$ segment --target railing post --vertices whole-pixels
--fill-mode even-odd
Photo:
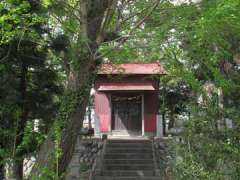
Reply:
[[[157,121],[156,125],[157,123],[157,138],[159,138],[163,137],[163,122],[162,115],[158,114],[157,115],[157,119],[156,117]]]

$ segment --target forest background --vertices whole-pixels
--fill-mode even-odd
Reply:
[[[105,62],[119,63],[132,62],[149,62],[160,61],[169,74],[160,79],[161,85],[159,92],[161,99],[160,113],[170,117],[171,127],[177,127],[180,123],[183,128],[182,137],[185,141],[174,144],[174,151],[175,157],[172,161],[172,173],[174,179],[240,179],[240,118],[239,114],[240,98],[240,4],[240,0],[215,0],[187,1],[179,2],[167,0],[58,0],[1,0],[0,5],[0,134],[0,174],[2,179],[5,175],[4,169],[8,163],[12,165],[11,176],[17,179],[23,179],[23,159],[31,155],[38,157],[32,172],[33,177],[44,176],[50,179],[58,179],[62,177],[70,161],[76,140],[76,133],[82,126],[82,122],[77,119],[83,119],[89,100],[89,94],[99,65]],[[187,113],[190,119],[186,121],[176,117]]]

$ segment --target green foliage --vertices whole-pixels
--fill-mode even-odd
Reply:
[[[207,107],[203,109],[197,107],[195,108],[198,112],[194,110],[196,114],[192,114],[192,119],[188,122],[186,124],[184,135],[184,142],[176,147],[176,156],[175,173],[176,179],[238,179],[240,174],[239,173],[239,161],[240,163],[239,155],[240,151],[239,150],[239,132],[235,129],[223,129],[219,130],[217,127],[217,119],[219,119],[219,110],[216,105],[212,104]]]
[[[34,123],[30,121],[29,121],[25,127],[25,128],[23,132],[24,133],[23,138],[21,144],[17,146],[16,152],[19,156],[21,154],[23,156],[29,153],[31,153],[35,151],[42,142],[44,138],[44,134],[40,133],[42,132],[33,131],[34,127]]]
[[[162,89],[162,105],[168,109],[181,106],[183,104],[190,114],[190,119],[185,124],[183,138],[183,144],[177,145],[177,162],[172,162],[175,166],[175,179],[239,179],[240,146],[239,141],[239,94],[240,90],[239,81],[239,63],[233,57],[239,53],[240,27],[239,23],[240,15],[240,2],[233,0],[227,1],[221,0],[211,1],[203,0],[198,3],[194,3],[175,5],[163,1],[160,6],[151,16],[147,21],[145,27],[133,38],[134,44],[128,43],[129,50],[139,42],[141,46],[137,45],[135,50],[137,56],[147,61],[153,57],[160,59],[169,74],[161,79]],[[191,96],[188,100],[179,101],[173,96],[169,96],[167,92],[174,92],[181,93],[180,89],[183,84],[189,88]],[[218,122],[224,119],[231,119],[234,125],[234,129],[229,129],[225,126],[219,129]],[[204,86],[208,83],[212,83],[215,89],[210,96],[206,91]],[[223,95],[215,93],[219,90],[223,90]],[[198,102],[201,96],[204,102]],[[219,107],[221,102],[224,108]],[[146,37],[147,34],[152,34]]]
[[[181,162],[177,162],[176,165],[176,171],[177,177],[174,179],[181,180],[186,180],[184,179],[193,180],[197,180],[195,179],[202,180],[209,180],[215,178],[208,173],[201,165],[190,158],[189,157],[189,161],[185,156],[185,159],[183,160],[178,160]]]
[[[236,65],[233,59],[234,54],[239,53],[239,29],[239,22],[236,17],[240,18],[239,9],[240,2],[236,1],[223,1],[203,1],[199,4],[183,5],[177,7],[172,21],[175,30],[172,34],[180,43],[179,45],[173,44],[184,51],[179,55],[176,50],[169,49],[178,55],[174,62],[178,61],[178,64],[167,62],[172,68],[170,72],[176,74],[189,84],[197,94],[204,94],[202,87],[207,82],[212,82],[218,88],[222,88],[224,98],[223,103],[224,109],[219,108],[219,95],[214,95],[210,98],[203,97],[205,103],[201,104],[195,101],[194,106],[191,102],[191,118],[186,124],[184,137],[184,142],[177,150],[177,156],[179,156],[180,161],[176,163],[175,173],[176,179],[239,179],[240,176],[239,171],[239,150],[240,146],[239,141],[239,108],[238,98],[234,100],[230,97],[234,94],[235,97],[239,95],[239,91],[234,91],[239,88],[239,81],[236,81],[234,77],[239,75],[238,65]],[[218,122],[225,118],[231,118],[235,125],[233,130],[225,127],[218,129]],[[228,71],[221,66],[222,62],[232,64],[232,70]],[[229,107],[234,115],[230,117],[227,112]],[[235,105],[225,106],[228,101],[234,102]],[[183,69],[180,74],[179,69]],[[177,22],[175,18],[178,18]]]
[[[16,38],[16,37],[20,38],[24,36],[24,34],[28,34],[29,36],[33,37],[37,36],[36,32],[34,28],[37,25],[43,22],[44,18],[33,13],[31,13],[32,8],[30,3],[28,2],[30,1],[22,0],[10,1],[6,0],[2,0],[0,3],[0,30],[1,28],[0,35],[1,39],[0,40],[0,44],[5,44],[10,42],[11,40]]]
[[[95,75],[79,89],[66,91],[60,98],[61,90],[58,85],[65,80],[69,70],[79,75],[79,69],[83,69],[90,56],[108,53],[106,58],[114,63],[133,62],[149,62],[160,60],[168,72],[167,76],[161,79],[162,86],[161,95],[162,112],[171,111],[172,114],[179,114],[187,110],[191,115],[189,121],[185,122],[183,143],[177,146],[177,161],[175,165],[175,173],[176,179],[239,179],[240,156],[239,133],[240,83],[239,64],[234,57],[239,54],[240,28],[240,2],[236,0],[203,0],[197,3],[174,5],[168,1],[162,1],[155,11],[133,33],[128,34],[136,23],[144,17],[155,1],[131,1],[127,4],[119,2],[119,9],[113,13],[105,33],[114,32],[117,37],[129,35],[128,40],[125,44],[118,47],[121,38],[114,41],[110,40],[100,44],[99,50],[96,44],[89,44],[95,37],[88,39],[81,38],[80,12],[79,14],[80,3],[74,0],[62,1],[43,0],[39,1],[15,0],[1,0],[0,5],[0,56],[1,60],[0,69],[1,82],[0,93],[0,148],[0,162],[11,156],[19,158],[28,153],[36,151],[36,149],[46,136],[50,126],[53,124],[53,130],[50,134],[54,141],[55,147],[51,159],[51,165],[47,167],[39,167],[47,179],[59,179],[58,164],[62,155],[61,142],[65,128],[72,114],[80,108],[87,96]],[[204,88],[205,83],[212,83],[216,91],[220,89],[223,91],[223,101],[214,91],[209,98]],[[226,118],[231,119],[235,125],[235,129],[217,128],[218,120]],[[98,15],[100,8],[95,4],[87,4],[92,5],[88,12],[89,16]],[[39,132],[33,132],[34,119],[39,119]],[[199,103],[198,98],[201,94],[203,102]],[[223,104],[224,109],[219,107],[219,103]],[[14,144],[16,136],[18,141]],[[117,11],[122,11],[121,16]],[[59,106],[58,113],[55,111]]]
[[[48,29],[42,24],[46,23],[45,8],[41,6],[40,1],[29,1],[21,0],[7,1],[4,0],[0,2],[0,57],[1,61],[0,68],[0,86],[0,146],[1,150],[0,159],[1,165],[10,160],[14,163],[21,160],[28,155],[36,152],[45,137],[50,125],[52,125],[52,119],[56,114],[56,110],[58,106],[58,97],[61,93],[61,86],[58,80],[58,75],[56,71],[56,66],[51,63],[48,54],[47,48],[48,44],[45,40]]]
[[[51,149],[52,154],[51,155],[51,160],[48,167],[38,167],[38,169],[41,173],[42,178],[45,179],[58,179],[65,175],[58,172],[58,170],[59,162],[63,154],[62,149],[62,142],[64,142],[65,141],[64,136],[61,132],[66,131],[67,124],[69,123],[69,120],[74,113],[83,105],[85,96],[89,96],[89,92],[91,87],[92,82],[95,78],[94,71],[90,80],[85,82],[81,88],[82,89],[76,90],[66,90],[63,94],[60,99],[60,103],[59,107],[58,112],[54,121],[53,129],[51,130],[49,135],[53,141],[54,143],[54,149]],[[40,177],[35,177],[36,180]]]

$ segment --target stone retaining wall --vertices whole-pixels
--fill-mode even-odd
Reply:
[[[170,138],[159,138],[154,140],[154,144],[155,156],[159,170],[160,170],[160,176],[162,180],[171,180],[171,172],[172,168],[171,167],[171,163],[174,157],[173,156],[173,151],[172,146],[173,140]]]
[[[88,180],[92,169],[92,167],[95,162],[97,158],[101,153],[102,147],[103,147],[103,143],[101,139],[83,139],[81,140],[79,136],[75,149],[75,151],[67,171],[66,180],[80,180],[78,179],[84,180]]]

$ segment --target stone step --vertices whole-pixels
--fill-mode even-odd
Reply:
[[[159,180],[159,177],[154,176],[155,174],[155,170],[152,151],[152,145],[151,141],[147,140],[108,140],[106,146],[106,150],[103,158],[102,165],[102,170],[99,174],[94,177],[94,180]]]
[[[127,164],[129,165],[123,164],[105,164],[104,166],[103,164],[103,169],[106,170],[152,170],[154,169],[154,165],[152,164],[147,164],[149,165],[143,164]]]
[[[110,143],[112,144],[108,143],[110,144],[106,144],[106,148],[152,148],[152,145],[147,143],[148,144],[136,143]]]
[[[148,159],[152,159],[153,157],[152,153],[107,153],[104,155],[104,159],[145,159],[143,160]]]
[[[104,159],[103,162],[103,164],[152,164],[154,163],[153,160],[154,159]]]
[[[93,179],[96,180],[161,180],[161,178],[159,177],[153,177],[155,176],[149,177],[120,177],[104,176],[97,176]]]
[[[106,151],[106,153],[152,153],[152,149],[148,148],[107,148]]]
[[[121,176],[125,177],[123,176],[134,177],[145,177],[154,176],[155,172],[152,170],[137,170],[133,171],[127,170],[129,171],[113,170],[103,170],[101,173],[102,176],[107,176],[116,177]]]
[[[126,143],[124,144],[129,143],[139,143],[143,144],[144,142],[144,144],[148,143],[151,144],[151,141],[147,140],[122,140],[118,139],[120,140],[108,140],[107,143]]]

